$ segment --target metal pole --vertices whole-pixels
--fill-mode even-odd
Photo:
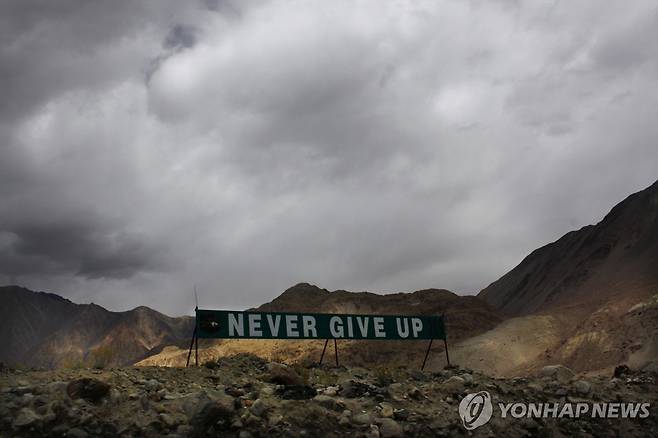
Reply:
[[[188,353],[186,365],[186,367],[188,367],[192,351],[196,337],[196,323],[194,329],[192,338]]]
[[[335,356],[336,367],[340,366],[339,365],[338,357],[337,342],[335,338],[334,338]]]
[[[427,348],[425,356],[421,367],[421,371],[424,370],[425,365],[432,346],[433,340],[434,339],[430,339],[430,342]]]
[[[319,365],[321,365],[323,360],[329,339],[326,339],[324,345],[321,356],[319,363]]]
[[[445,354],[446,352],[447,365],[450,366],[450,363],[448,350],[447,339],[447,335],[445,339],[444,337]]]
[[[195,358],[196,366],[200,365],[199,364],[198,349],[198,337],[197,335],[195,342]]]

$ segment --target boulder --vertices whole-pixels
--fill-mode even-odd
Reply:
[[[558,381],[564,383],[568,382],[575,376],[574,372],[570,369],[562,365],[549,365],[542,368],[540,372],[540,375],[545,378],[550,378]]]
[[[271,363],[267,365],[267,371],[262,379],[268,382],[289,386],[303,386],[305,383],[302,378],[294,369],[285,365],[277,363]]]
[[[106,383],[96,379],[88,378],[82,378],[70,382],[67,386],[66,391],[71,399],[83,399],[94,403],[98,402],[109,395],[111,387]]]

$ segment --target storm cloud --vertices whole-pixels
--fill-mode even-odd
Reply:
[[[658,32],[658,9],[653,2],[474,2],[210,1],[186,2],[56,2],[8,1],[0,5],[0,282],[12,282],[121,310],[144,304],[174,315],[191,311],[193,285],[197,285],[203,307],[242,308],[267,302],[291,285],[304,280],[327,288],[392,292],[440,286],[462,294],[476,293],[518,263],[527,253],[571,230],[595,222],[624,197],[651,184],[658,176]]]

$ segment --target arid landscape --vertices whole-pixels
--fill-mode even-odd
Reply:
[[[219,436],[307,435],[410,436],[462,435],[467,431],[460,428],[455,406],[469,391],[490,390],[495,400],[630,401],[651,403],[651,417],[639,419],[537,423],[531,419],[510,425],[500,419],[479,430],[478,434],[505,433],[511,436],[528,436],[540,429],[550,435],[638,436],[655,434],[658,359],[658,182],[618,204],[600,223],[573,232],[531,253],[515,268],[474,296],[461,296],[441,289],[382,295],[367,292],[329,291],[307,283],[299,283],[256,310],[334,313],[445,315],[451,366],[447,366],[442,344],[434,345],[425,372],[420,372],[426,341],[338,341],[339,368],[331,345],[323,366],[318,366],[322,341],[256,340],[200,340],[199,367],[185,368],[193,317],[169,317],[143,306],[127,312],[112,312],[93,304],[79,305],[53,294],[12,286],[1,288],[2,308],[0,315],[3,366],[0,381],[4,433],[31,436],[176,436],[213,434]]]

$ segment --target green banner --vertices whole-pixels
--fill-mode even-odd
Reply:
[[[443,317],[439,316],[374,315],[296,313],[264,312],[250,312],[197,309],[196,314],[197,334],[199,338],[300,339],[357,339],[380,340],[411,340],[444,339],[446,335]]]

